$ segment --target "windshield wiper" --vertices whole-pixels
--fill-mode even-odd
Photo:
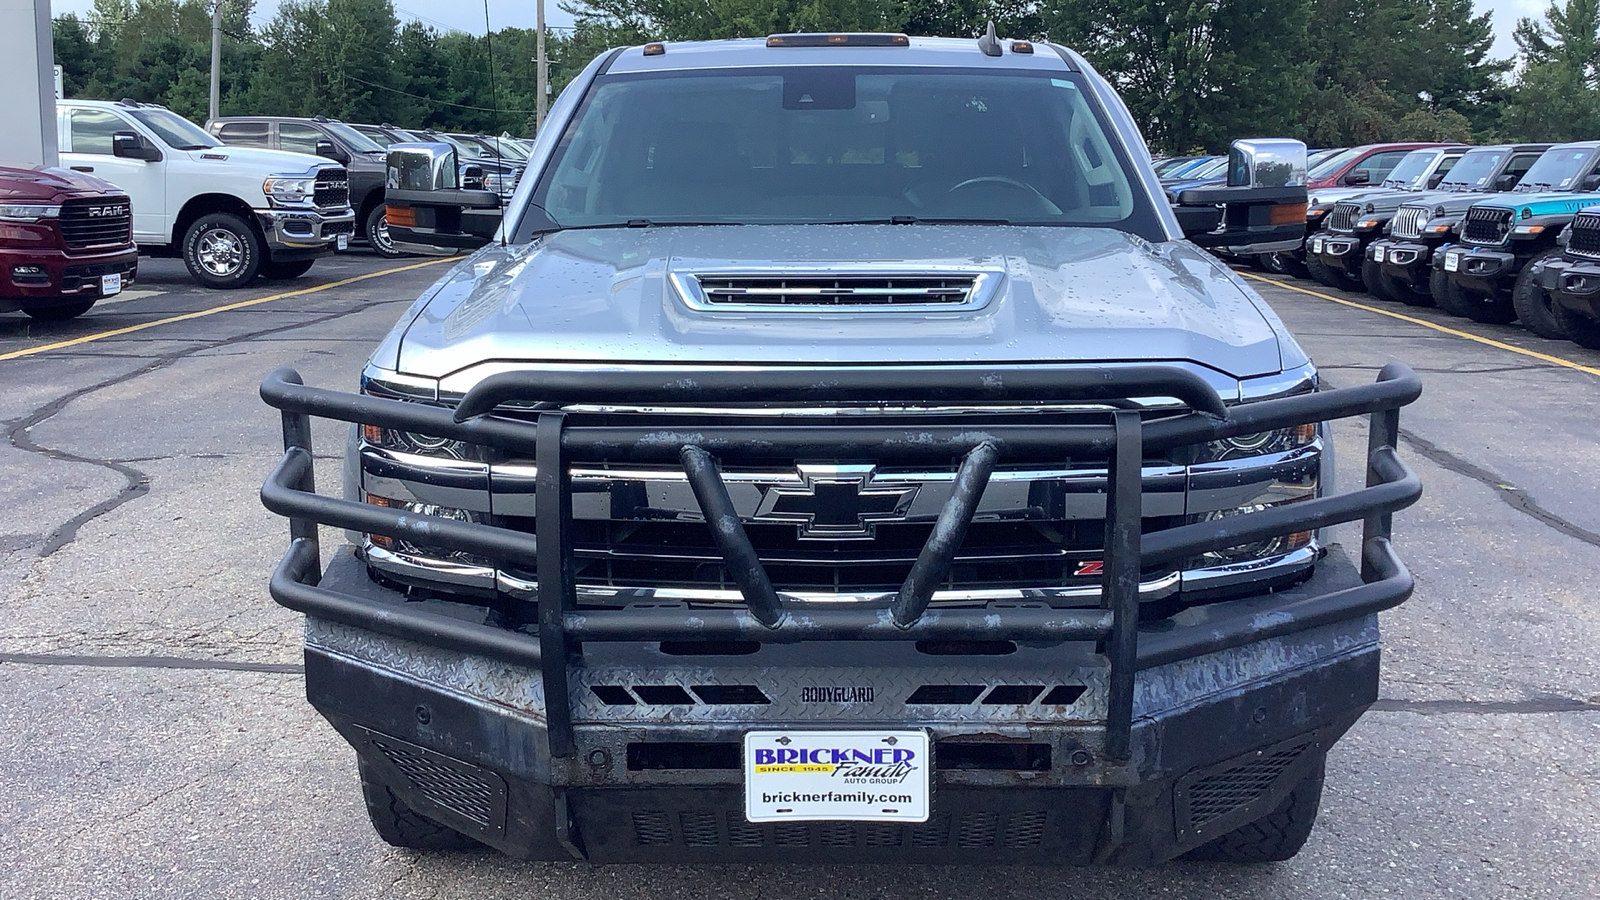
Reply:
[[[916,225],[939,224],[988,225],[1012,225],[1011,220],[998,218],[929,217],[922,217],[906,215],[900,215],[881,218],[850,220],[833,220],[811,223],[795,223],[802,224],[850,225]]]

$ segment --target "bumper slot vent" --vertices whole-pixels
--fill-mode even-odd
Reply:
[[[685,810],[674,813],[661,810],[642,810],[631,813],[633,836],[637,846],[727,847],[749,849],[770,847],[791,848],[938,848],[954,846],[964,849],[997,848],[1024,849],[1042,846],[1046,838],[1048,814],[1046,810],[974,811],[954,816],[947,814],[933,816],[927,824],[820,822],[749,823],[737,810]]]
[[[986,685],[921,685],[906,701],[906,705],[963,705],[973,703],[984,692]]]
[[[507,793],[504,780],[495,772],[389,736],[363,729],[367,737],[366,744],[380,755],[403,780],[392,783],[398,789],[410,788],[404,799],[419,806],[420,810],[470,834],[503,834],[506,813]]]
[[[935,761],[937,770],[1046,771],[1051,769],[1052,749],[1048,743],[984,743],[953,741],[941,741],[936,744]]]
[[[768,705],[771,701],[761,689],[753,685],[693,685],[686,690],[682,685],[634,685],[631,694],[627,687],[616,685],[592,685],[589,690],[606,706],[633,706],[639,703],[650,706],[739,705]]]
[[[1194,833],[1206,832],[1211,824],[1250,806],[1267,795],[1282,782],[1299,776],[1301,767],[1295,766],[1313,746],[1313,742],[1302,739],[1257,752],[1218,767],[1191,775],[1180,781],[1175,792],[1179,825]]]

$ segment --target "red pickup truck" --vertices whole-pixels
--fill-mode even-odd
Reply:
[[[84,314],[100,299],[118,293],[134,280],[139,256],[131,233],[132,213],[130,196],[112,184],[89,175],[57,168],[24,168],[0,166],[0,313],[20,310],[36,320],[62,321]]]

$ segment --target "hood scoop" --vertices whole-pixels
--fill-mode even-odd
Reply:
[[[902,311],[913,309],[949,311],[968,310],[984,307],[994,295],[1002,274],[997,271],[950,270],[929,272],[836,270],[817,272],[702,271],[672,274],[672,282],[689,306],[706,311],[813,311],[823,308]]]

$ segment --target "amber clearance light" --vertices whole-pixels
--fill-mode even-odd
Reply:
[[[1274,204],[1269,211],[1269,225],[1287,225],[1304,223],[1307,219],[1307,204],[1303,203],[1295,204]]]
[[[418,227],[415,207],[400,207],[392,205],[387,205],[385,215],[387,224],[391,226],[410,227]]]

